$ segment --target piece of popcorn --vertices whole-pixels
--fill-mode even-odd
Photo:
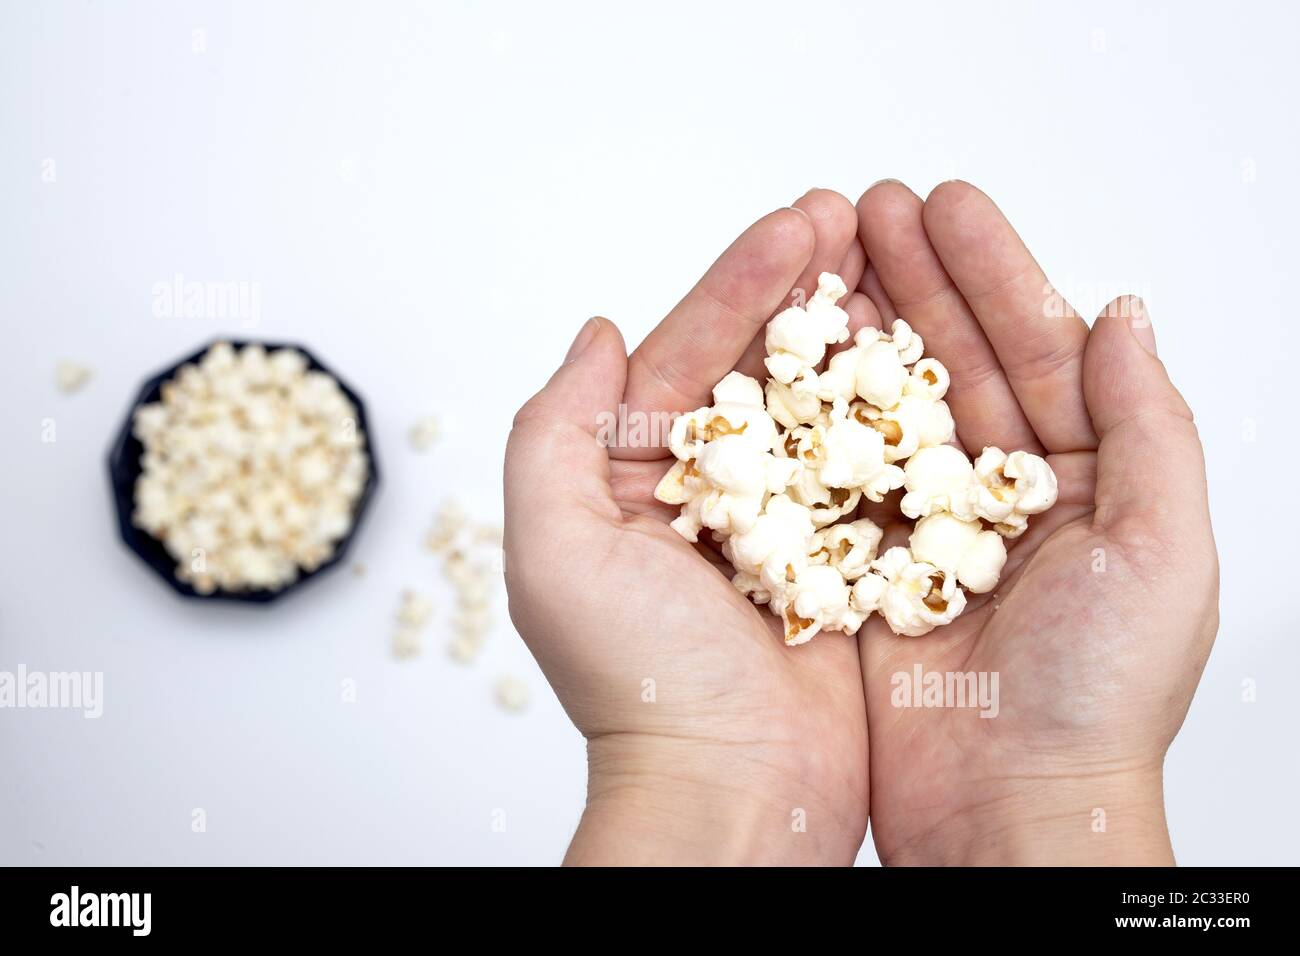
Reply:
[[[756,380],[737,372],[731,372],[713,390],[714,404],[681,415],[674,419],[669,438],[670,449],[679,460],[689,460],[699,457],[705,445],[725,436],[739,436],[741,440],[761,451],[771,451],[777,439],[777,426],[765,407],[763,389]]]
[[[975,514],[993,524],[996,531],[1008,538],[1016,538],[1027,529],[1027,516],[1045,511],[1055,504],[1058,496],[1058,485],[1055,473],[1042,457],[1018,450],[1008,455],[992,445],[985,448],[974,464],[974,480],[971,498]]]
[[[984,530],[980,522],[963,520],[945,512],[936,512],[917,522],[910,538],[909,547],[915,560],[931,564],[956,577],[958,583],[972,593],[987,593],[995,588],[1007,559],[1006,547],[1001,536],[994,530]]]
[[[694,463],[694,474],[684,467],[671,469],[656,489],[656,498],[673,504],[690,494],[672,527],[690,541],[698,540],[698,532],[705,527],[728,534],[742,533],[750,529],[760,514],[766,495],[783,491],[798,473],[800,466],[797,461],[763,451],[738,434],[725,434],[701,445]]]
[[[971,463],[960,449],[948,444],[918,450],[909,460],[904,467],[906,493],[899,504],[904,515],[913,518],[925,517],[937,511],[948,511],[964,519],[975,518],[970,501],[974,471]]]
[[[92,377],[92,371],[87,367],[71,361],[63,360],[57,364],[55,376],[56,384],[60,391],[66,394],[72,394],[81,389]]]
[[[785,631],[785,644],[792,646],[807,642],[821,630],[838,630],[854,634],[866,617],[850,604],[851,589],[838,570],[828,565],[810,565],[799,572],[794,581],[789,583],[782,595],[771,595],[771,609],[782,619]]]
[[[904,394],[914,396],[936,402],[944,398],[950,386],[950,376],[945,366],[934,358],[921,358],[913,367],[904,388]]]
[[[817,290],[804,308],[792,306],[782,311],[768,323],[765,334],[766,366],[773,379],[782,384],[790,384],[806,369],[814,368],[824,357],[827,345],[838,344],[847,340],[848,314],[835,303],[848,292],[839,276],[823,272],[819,277]]]
[[[428,450],[441,436],[440,422],[436,416],[426,416],[414,422],[408,434],[409,440],[414,450],[422,452]]]
[[[822,401],[814,391],[796,392],[794,386],[771,380],[766,387],[766,406],[773,419],[784,428],[789,429],[815,421],[822,412]]]
[[[460,663],[467,664],[475,660],[482,650],[483,642],[482,638],[474,635],[457,635],[448,645],[448,654],[454,660]]]
[[[394,632],[391,647],[392,654],[399,659],[408,659],[419,655],[423,649],[420,628],[400,626]]]
[[[529,690],[527,684],[517,678],[506,676],[499,679],[495,688],[495,697],[499,705],[504,709],[511,712],[521,712],[528,707],[530,700]]]
[[[889,548],[872,566],[886,580],[886,586],[879,598],[878,609],[894,633],[903,636],[921,636],[940,626],[948,624],[962,612],[966,603],[965,593],[958,587],[954,577],[932,564],[915,560],[906,547]]]
[[[469,517],[457,503],[448,499],[433,517],[433,525],[424,539],[424,546],[431,551],[444,551],[454,545],[456,540],[469,524]]]
[[[793,501],[808,508],[815,528],[820,528],[834,523],[855,511],[862,497],[862,489],[828,488],[820,482],[814,469],[805,468],[787,488],[786,492]]]
[[[833,405],[830,424],[825,430],[821,443],[821,463],[818,472],[819,481],[829,488],[860,488],[869,500],[879,502],[889,491],[902,486],[904,478],[903,469],[885,462],[885,437],[876,429],[863,424],[856,418],[849,415],[847,402],[840,397]]]
[[[883,533],[880,528],[868,519],[862,518],[847,524],[836,524],[814,532],[809,545],[809,562],[816,564],[828,564],[838,570],[846,581],[853,582],[868,572],[870,565],[875,558]]]
[[[850,412],[858,421],[879,431],[884,439],[884,460],[892,464],[907,459],[920,448],[941,445],[950,441],[955,433],[955,426],[948,405],[940,400],[934,401],[918,396],[905,394],[894,407],[883,411],[864,401],[854,402]]]
[[[402,594],[396,617],[398,624],[407,627],[419,628],[424,626],[428,621],[432,613],[432,605],[425,597],[411,590],[404,590]]]
[[[869,333],[876,332],[874,328],[869,327],[860,331],[858,338],[867,343],[859,346],[860,352],[855,370],[855,391],[858,396],[879,408],[890,408],[897,404],[909,379],[909,371],[905,366],[898,350],[889,339],[877,339],[871,342]]]
[[[881,602],[889,585],[888,581],[880,574],[875,572],[868,572],[860,577],[853,583],[850,596],[850,603],[852,607],[865,617],[871,613],[879,610]]]
[[[732,576],[732,584],[742,595],[748,598],[757,605],[767,604],[771,598],[771,594],[762,583],[760,578],[756,575],[744,572],[738,572]]]
[[[763,512],[746,532],[726,537],[721,550],[738,573],[752,575],[757,579],[760,588],[752,588],[751,592],[759,590],[768,595],[781,592],[789,581],[807,564],[809,546],[814,530],[810,509],[791,500],[787,495],[779,494],[769,499]]]
[[[856,398],[857,368],[862,350],[856,345],[848,349],[836,353],[828,360],[826,369],[819,373],[812,369],[805,369],[788,387],[796,401],[807,402],[814,398],[821,403],[833,403],[837,398],[850,402]]]

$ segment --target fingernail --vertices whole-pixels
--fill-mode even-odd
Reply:
[[[877,186],[888,183],[889,184],[906,185],[899,180],[894,178],[884,178],[879,180],[878,180],[869,187],[869,189],[875,188]]]
[[[1150,355],[1157,356],[1157,346],[1151,321],[1144,301],[1136,297],[1130,297],[1127,301],[1127,313],[1125,321],[1135,338]]]
[[[599,326],[599,319],[594,317],[587,320],[575,338],[566,354],[563,365],[570,364],[578,358],[594,338]]]

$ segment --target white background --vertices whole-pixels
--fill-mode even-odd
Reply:
[[[584,798],[584,748],[504,617],[482,659],[466,668],[447,659],[437,627],[422,658],[398,663],[388,652],[391,617],[403,586],[451,600],[421,538],[438,503],[453,495],[485,519],[499,518],[500,454],[512,411],[549,373],[587,315],[608,314],[635,343],[745,224],[818,185],[856,196],[879,177],[900,177],[922,194],[944,178],[967,177],[994,195],[1073,304],[1090,316],[1121,290],[1146,296],[1163,356],[1194,407],[1207,449],[1215,525],[1223,561],[1222,631],[1189,718],[1168,759],[1167,800],[1176,851],[1189,864],[1300,863],[1294,686],[1297,670],[1295,439],[1297,320],[1283,285],[1297,263],[1297,16],[1288,4],[773,4],[489,4],[91,3],[5,3],[0,20],[0,363],[0,669],[103,670],[106,712],[97,722],[67,711],[0,711],[0,863],[552,863],[560,858]],[[153,316],[152,286],[179,273],[192,280],[258,282],[263,302],[258,337],[304,341],[367,398],[386,480],[357,552],[368,574],[340,572],[268,610],[198,605],[178,600],[117,542],[107,491],[104,452],[142,378],[241,322]],[[490,689],[507,672],[529,681],[534,705],[522,716],[498,710]],[[423,457],[404,441],[412,420],[431,411],[445,419],[447,439]],[[61,357],[93,365],[95,380],[75,397],[56,392],[52,370]],[[358,703],[340,703],[340,680],[356,680]],[[191,832],[192,809],[207,811],[207,833]],[[56,420],[57,442],[41,443],[43,420]],[[1257,681],[1258,701],[1242,702],[1246,679]]]

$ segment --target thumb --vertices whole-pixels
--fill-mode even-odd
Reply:
[[[619,330],[608,319],[592,318],[581,328],[561,366],[543,388],[516,413],[506,450],[505,469],[505,512],[508,537],[513,523],[517,527],[572,507],[599,508],[617,516],[610,490],[608,453],[595,436],[617,411],[623,394],[627,370],[627,352]]]
[[[1190,407],[1169,379],[1165,366],[1155,355],[1155,338],[1143,301],[1127,295],[1113,301],[1096,320],[1087,339],[1083,375],[1085,398],[1099,440],[1095,522],[1110,535],[1135,535],[1145,542],[1153,537],[1164,545],[1178,542],[1198,528],[1209,529],[1209,520],[1204,455]]]

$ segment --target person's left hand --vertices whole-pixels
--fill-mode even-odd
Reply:
[[[589,747],[588,805],[567,859],[584,863],[853,862],[865,833],[868,809],[866,716],[857,643],[841,634],[826,635],[793,651],[783,645],[781,622],[740,595],[710,540],[693,547],[667,525],[679,510],[656,502],[652,492],[671,462],[666,447],[605,448],[595,435],[625,405],[629,416],[659,416],[711,404],[711,388],[735,367],[764,381],[763,326],[797,288],[811,295],[821,271],[837,272],[854,288],[865,265],[852,204],[839,194],[815,189],[789,209],[777,210],[749,228],[629,358],[618,330],[607,319],[592,320],[579,334],[565,363],[517,415],[506,456],[506,572],[512,618]],[[861,326],[868,301],[859,293],[843,304]]]

